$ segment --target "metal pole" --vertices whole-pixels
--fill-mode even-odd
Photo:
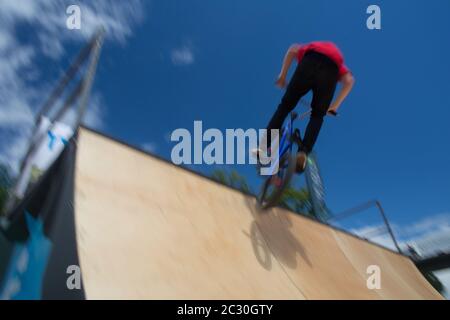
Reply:
[[[399,253],[403,253],[402,252],[397,242],[391,227],[385,214],[384,210],[381,205],[381,203],[377,200],[372,200],[358,206],[351,208],[340,213],[330,218],[330,220],[338,220],[352,215],[358,212],[364,211],[365,210],[373,206],[377,207],[383,220],[387,230],[395,246]]]
[[[105,29],[101,28],[97,33],[93,49],[93,53],[91,55],[91,59],[88,71],[86,77],[83,81],[83,84],[81,94],[79,110],[77,119],[75,124],[77,129],[80,124],[85,113],[87,106],[88,99],[90,94],[97,67],[101,49],[103,44],[104,39]]]
[[[75,76],[80,66],[87,58],[92,50],[92,48],[95,43],[95,38],[98,36],[95,36],[81,51],[75,60],[60,80],[58,84],[53,91],[50,96],[46,101],[39,112],[36,116],[36,124],[42,115],[48,112],[57,99],[62,93],[67,85]]]
[[[330,218],[330,220],[338,220],[352,215],[358,212],[363,211],[375,205],[376,200],[370,200],[370,201],[346,210],[337,214]]]
[[[76,130],[77,129],[84,114],[86,109],[87,102],[98,62],[100,51],[103,41],[105,31],[102,27],[95,35],[88,45],[84,47],[74,63],[70,67],[65,75],[51,95],[36,118],[35,127],[33,130],[33,135],[36,134],[39,122],[42,115],[50,109],[54,102],[61,93],[68,83],[75,75],[83,61],[90,55],[91,59],[87,74],[70,96],[66,101],[62,109],[56,115],[47,131],[51,130],[57,121],[61,119],[66,113],[71,105],[75,102],[77,98],[81,96],[81,100],[75,125]],[[31,143],[24,158],[21,163],[20,168],[21,172],[31,158],[40,142],[46,137],[42,134],[37,137],[32,137]],[[18,183],[15,183],[5,205],[5,212],[8,214],[14,207],[18,199],[16,198]],[[19,174],[17,181],[21,179],[22,173]]]
[[[390,225],[386,216],[384,210],[381,205],[379,201],[377,200],[375,203],[379,210],[386,225],[388,231],[399,253],[403,253],[402,252],[396,240]]]

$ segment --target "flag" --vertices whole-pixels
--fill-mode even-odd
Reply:
[[[67,270],[73,270],[73,266],[80,268],[77,249],[74,214],[74,176],[76,152],[76,136],[67,142],[62,152],[49,168],[10,214],[7,222],[0,229],[0,299],[85,299],[82,281],[79,288],[73,288],[69,283],[71,274]]]

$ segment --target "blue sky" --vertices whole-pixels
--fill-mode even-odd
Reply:
[[[450,229],[450,151],[448,147],[450,108],[450,62],[449,21],[450,2],[446,0],[424,1],[309,1],[287,0],[282,3],[265,0],[241,1],[173,1],[69,1],[82,5],[86,18],[81,31],[64,31],[64,6],[70,2],[60,0],[2,2],[0,42],[0,70],[4,71],[0,84],[3,107],[0,113],[0,124],[5,135],[0,140],[2,160],[12,162],[23,152],[32,117],[42,99],[42,92],[47,92],[98,24],[106,25],[108,36],[101,57],[88,116],[87,124],[115,137],[169,159],[173,143],[168,142],[168,135],[176,128],[193,129],[193,120],[202,120],[205,128],[264,128],[284,93],[273,85],[286,49],[291,43],[330,39],[339,45],[356,79],[354,90],[343,104],[339,119],[327,118],[316,147],[325,184],[328,205],[335,213],[371,199],[380,199],[396,230],[408,229],[405,238]],[[373,31],[366,29],[366,9],[371,3],[381,6],[382,29]],[[255,190],[260,182],[251,166],[236,166],[237,170],[247,177]],[[361,217],[353,223],[355,228],[382,222]],[[205,166],[192,166],[194,170],[209,173],[213,168]]]
[[[242,128],[265,127],[283,93],[273,85],[286,49],[291,43],[323,39],[333,40],[340,46],[357,81],[354,90],[342,107],[339,119],[327,119],[316,148],[325,182],[328,204],[336,212],[373,198],[382,201],[389,216],[395,223],[406,224],[430,215],[448,212],[450,207],[450,153],[448,148],[450,105],[448,71],[450,67],[449,21],[446,16],[450,8],[449,1],[419,2],[381,1],[382,31],[369,31],[365,26],[367,2],[288,1],[282,6],[264,1],[215,1],[158,1],[146,5],[147,18],[125,47],[105,46],[96,84],[108,109],[105,132],[137,145],[151,143],[156,153],[169,158],[172,144],[167,142],[167,134],[177,128],[193,129],[193,120],[202,120],[206,128]],[[255,177],[253,168],[238,168],[256,187],[259,182]],[[175,49],[192,57],[174,64],[172,57]],[[196,166],[197,170],[208,172],[211,168]]]

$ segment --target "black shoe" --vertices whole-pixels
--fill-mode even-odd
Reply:
[[[307,160],[307,154],[304,152],[300,151],[297,155],[296,171],[297,173],[301,173],[305,171]]]

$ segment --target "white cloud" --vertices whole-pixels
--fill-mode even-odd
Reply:
[[[89,127],[98,130],[102,130],[105,126],[105,117],[106,113],[105,109],[106,109],[102,102],[101,95],[93,95],[90,100],[86,113],[83,120],[83,124]]]
[[[414,238],[410,241],[411,245],[415,248],[418,253],[425,257],[430,256],[434,256],[443,252],[450,252],[450,228],[441,228],[443,229],[434,230],[426,233],[420,237]]]
[[[1,3],[0,17],[7,26],[15,26],[21,23],[26,22],[32,25],[37,32],[41,47],[45,48],[49,45],[53,47],[61,48],[64,41],[71,40],[84,40],[90,38],[92,35],[100,26],[106,29],[107,35],[111,40],[123,43],[132,34],[132,30],[135,25],[143,20],[143,1],[139,0],[117,1],[102,0],[90,1],[77,1],[77,5],[79,5],[81,10],[81,30],[67,30],[66,25],[67,16],[66,13],[66,8],[74,3],[73,1],[65,0],[20,0],[8,1],[6,0]]]
[[[444,285],[445,289],[444,295],[446,299],[450,299],[450,270],[441,270],[443,271],[434,272],[435,276],[440,280],[443,285]]]
[[[63,55],[64,53],[64,47],[61,41],[54,40],[54,38],[49,34],[44,34],[44,33],[38,35],[41,50],[43,54],[52,59],[57,59]]]
[[[171,59],[173,64],[176,65],[189,65],[193,63],[194,63],[195,57],[194,59],[194,54],[192,48],[188,46],[183,46],[183,47],[172,50],[171,55]]]
[[[4,0],[1,2],[2,10],[2,15],[4,15],[5,19],[9,19],[9,20],[13,21],[17,19],[29,19],[35,17],[36,10],[39,5],[37,1],[29,0],[18,0],[12,1]],[[43,3],[48,1],[42,1]]]
[[[387,232],[385,226],[380,224],[381,225],[376,225],[366,226],[361,228],[355,229],[351,229],[350,232],[359,236],[363,238],[366,238],[371,241],[393,250],[397,250],[393,241],[389,234]]]
[[[81,48],[92,35],[99,26],[105,27],[106,33],[106,40],[114,43],[125,44],[127,38],[131,36],[135,27],[143,20],[143,12],[144,6],[142,0],[117,1],[102,0],[90,1],[76,1],[81,9],[81,30],[67,30],[66,25],[66,8],[74,2],[67,0],[0,0],[0,156],[0,160],[16,169],[18,162],[25,152],[34,122],[34,115],[47,97],[58,79],[43,79],[46,73],[39,64],[39,58],[44,57],[53,60],[56,65],[65,53],[65,44],[70,43]],[[99,129],[105,127],[104,118],[106,109],[102,102],[101,93],[93,91],[84,120],[85,125]],[[27,38],[26,42],[17,36],[17,30],[23,27],[32,30]],[[70,52],[70,56],[74,56],[76,52]],[[64,64],[63,69],[68,66]]]
[[[406,243],[414,243],[420,241],[424,241],[428,239],[432,239],[437,236],[444,235],[450,235],[450,214],[445,213],[443,214],[438,214],[430,216],[409,225],[404,225],[390,224],[397,239],[402,244],[406,246]],[[392,241],[383,223],[377,225],[370,225],[359,228],[351,229],[350,231],[362,237],[367,237],[371,240],[378,243],[375,239],[379,240],[385,244],[389,239],[391,243],[388,247],[392,248]],[[379,234],[378,230],[385,230],[384,234]]]
[[[8,47],[8,46],[12,41],[12,39],[10,35],[2,30],[0,30],[0,52],[4,50],[4,49]]]
[[[33,115],[25,100],[20,97],[8,97],[5,102],[5,104],[2,103],[2,107],[0,110],[0,126],[5,127],[11,127],[27,125],[31,126],[33,123]]]
[[[441,229],[450,228],[450,214],[446,213],[444,214],[440,214],[431,216],[421,220],[411,225],[403,227],[399,230],[400,235],[406,237],[419,236],[425,233],[429,233],[434,230],[435,231]]]
[[[86,112],[82,120],[82,124],[93,129],[100,130],[105,128],[105,124],[104,119],[106,115],[105,107],[103,104],[101,96],[97,93],[94,93],[90,98],[86,110]],[[60,121],[72,127],[75,125],[78,116],[77,109],[69,109],[66,114]]]

